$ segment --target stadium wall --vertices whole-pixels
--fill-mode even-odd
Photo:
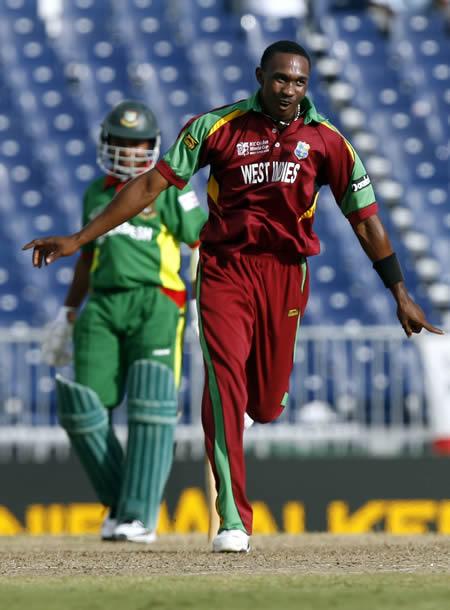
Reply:
[[[449,457],[396,458],[280,458],[260,459],[248,455],[247,462],[248,493],[254,509],[254,532],[269,534],[277,532],[298,533],[304,532],[359,533],[375,531],[406,535],[433,532],[450,535],[450,496],[448,487]],[[62,461],[55,456],[41,463],[20,461],[16,458],[0,465],[2,488],[0,499],[0,535],[32,534],[79,535],[98,532],[105,509],[99,504],[75,456]],[[208,512],[205,490],[205,465],[203,459],[175,460],[160,516],[159,533],[207,532]]]

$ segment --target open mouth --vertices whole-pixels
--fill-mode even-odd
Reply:
[[[279,103],[279,107],[281,111],[285,111],[290,109],[292,106],[292,102],[285,100],[280,100]]]

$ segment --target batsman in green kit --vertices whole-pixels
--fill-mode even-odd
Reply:
[[[177,411],[177,389],[180,382],[183,340],[188,293],[179,274],[181,261],[180,242],[191,246],[191,278],[194,282],[200,231],[207,218],[193,190],[188,184],[181,192],[173,187],[161,194],[154,206],[83,247],[66,300],[55,321],[47,329],[42,346],[45,361],[54,366],[66,364],[71,356],[69,344],[73,329],[74,362],[74,382],[60,375],[56,377],[59,418],[100,500],[110,510],[102,525],[101,538],[149,543],[154,541],[162,495],[171,469]],[[126,100],[113,108],[102,124],[97,161],[106,174],[93,181],[84,195],[83,226],[98,215],[130,178],[151,168],[158,158],[160,135],[156,120],[150,109],[140,102]],[[112,426],[111,411],[126,395],[128,427],[127,449],[124,453]],[[191,323],[196,324],[195,300],[190,303]],[[76,313],[89,291],[89,297],[81,315]]]

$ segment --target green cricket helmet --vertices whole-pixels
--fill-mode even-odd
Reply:
[[[97,163],[105,173],[124,181],[152,168],[157,162],[160,149],[160,130],[156,119],[149,107],[139,101],[131,100],[125,100],[115,105],[102,122],[97,151]],[[133,148],[126,146],[110,145],[110,137],[121,138],[125,140],[149,141],[149,149]]]

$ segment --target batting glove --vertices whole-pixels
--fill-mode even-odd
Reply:
[[[45,327],[43,338],[41,344],[41,350],[44,361],[51,366],[63,366],[68,364],[72,359],[72,355],[73,351],[72,346],[73,323],[68,321],[67,316],[68,312],[76,312],[75,308],[62,306],[59,311],[56,319]]]

